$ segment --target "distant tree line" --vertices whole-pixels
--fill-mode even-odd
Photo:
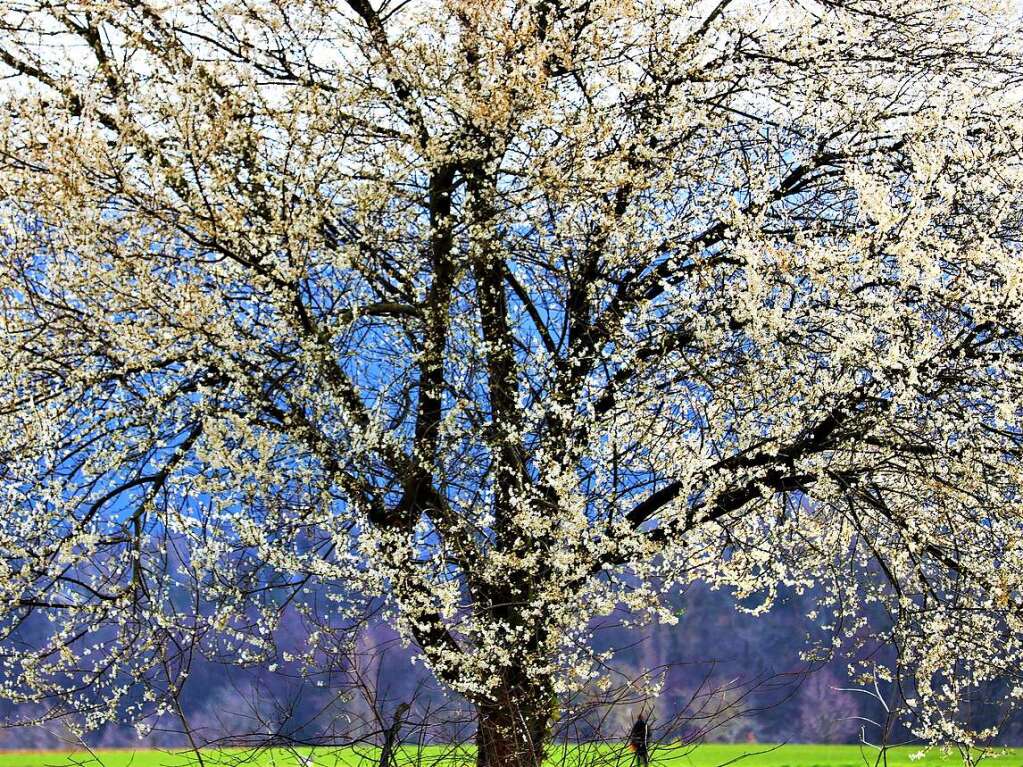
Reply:
[[[616,655],[616,666],[626,675],[650,668],[665,670],[662,692],[655,701],[631,701],[613,708],[599,733],[581,726],[572,733],[576,738],[605,737],[625,739],[632,721],[641,709],[651,715],[655,736],[668,739],[748,743],[853,743],[877,740],[879,733],[862,719],[876,719],[884,712],[872,697],[848,691],[858,685],[846,666],[862,652],[843,647],[825,664],[808,664],[801,656],[823,637],[805,617],[817,600],[815,591],[787,592],[768,614],[755,618],[736,610],[731,595],[696,583],[676,603],[687,619],[683,626],[654,625],[639,644],[629,640],[628,630],[615,626],[602,628],[597,635],[604,646],[629,647]],[[204,743],[264,743],[275,737],[283,743],[331,743],[338,718],[351,714],[371,720],[370,703],[392,710],[406,701],[421,709],[410,716],[414,728],[417,713],[444,705],[445,693],[429,682],[429,674],[413,664],[413,651],[403,647],[393,631],[380,622],[368,627],[359,642],[373,701],[356,694],[339,701],[336,690],[290,668],[287,662],[248,668],[197,658],[180,700],[194,736]],[[188,740],[178,720],[169,718],[141,738],[133,726],[106,726],[87,739],[92,747],[188,747]],[[56,721],[49,727],[0,728],[0,749],[65,748],[77,742]],[[701,687],[729,686],[714,704],[726,710],[719,718],[685,708],[686,702]],[[292,612],[281,624],[278,643],[283,652],[306,645],[310,629]],[[998,744],[1023,745],[1023,716],[1003,723]],[[996,710],[977,705],[972,725],[983,728],[993,723]],[[456,739],[472,733],[469,727],[434,730],[431,737]],[[913,742],[907,730],[897,725],[892,734],[893,742]],[[892,651],[882,648],[875,659],[886,667],[894,660]],[[367,727],[367,742],[379,741],[380,732]],[[5,718],[17,711],[12,704],[0,706]],[[665,721],[672,722],[672,733],[662,732]],[[897,699],[891,684],[886,691]]]

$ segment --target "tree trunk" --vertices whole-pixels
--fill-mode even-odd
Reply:
[[[543,685],[505,684],[495,692],[492,699],[476,706],[479,719],[476,737],[477,749],[477,767],[539,767],[543,762],[553,709],[553,699],[550,692]]]

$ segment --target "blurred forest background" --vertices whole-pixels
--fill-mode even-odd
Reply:
[[[886,712],[874,696],[841,688],[875,689],[865,679],[852,677],[851,662],[868,656],[884,667],[894,657],[890,648],[839,648],[828,662],[809,664],[804,653],[831,642],[806,616],[815,608],[816,594],[784,592],[769,612],[755,616],[735,610],[732,595],[697,584],[677,599],[679,623],[630,630],[613,621],[596,631],[596,646],[617,648],[615,667],[623,680],[645,668],[657,668],[664,676],[663,692],[651,705],[655,736],[660,723],[662,736],[725,742],[849,743],[880,740],[880,731],[863,718],[881,721]],[[203,743],[259,742],[261,738],[280,742],[319,743],[343,740],[358,729],[344,724],[365,723],[407,701],[426,718],[445,710],[444,692],[430,686],[429,676],[383,623],[369,623],[358,636],[359,675],[369,696],[342,685],[346,692],[340,695],[336,676],[300,674],[291,654],[301,651],[312,628],[295,612],[284,615],[279,637],[280,659],[247,667],[196,656],[180,699],[182,712],[194,737]],[[179,747],[187,744],[179,718],[168,717],[143,736],[132,726],[109,727],[88,737],[91,747]],[[0,728],[0,749],[64,749],[74,741],[57,721],[44,726]],[[598,737],[624,737],[642,706],[634,697],[605,708]],[[1023,716],[1004,724],[998,742],[1003,745],[1023,745]],[[467,723],[451,720],[451,727],[430,730],[437,739],[468,737]],[[961,713],[981,725],[998,710],[966,705]],[[9,702],[0,702],[3,720],[25,713]],[[905,727],[894,727],[890,743],[912,739]],[[882,683],[878,689],[891,702],[897,698],[896,686]],[[587,739],[586,723],[572,726],[572,736]],[[686,707],[696,717],[687,728]]]

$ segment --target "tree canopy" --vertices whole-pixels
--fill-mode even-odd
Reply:
[[[936,742],[974,739],[957,714],[972,685],[1017,672],[1023,662],[1023,504],[1021,500],[1023,40],[1015,5],[937,0],[432,0],[413,3],[361,0],[10,0],[0,12],[0,317],[0,577],[4,694],[22,699],[58,699],[88,710],[89,723],[144,713],[180,684],[175,657],[232,651],[242,663],[265,657],[283,604],[297,604],[338,625],[380,605],[441,681],[478,708],[481,765],[536,765],[556,700],[605,673],[587,638],[591,619],[624,605],[638,620],[677,620],[661,596],[699,578],[769,603],[778,585],[826,587],[819,620],[850,636],[867,630],[864,612],[878,605],[891,615],[884,633],[911,666],[918,733]],[[44,615],[54,628],[41,647],[18,643],[17,627]],[[333,587],[331,603],[304,603],[310,581]]]

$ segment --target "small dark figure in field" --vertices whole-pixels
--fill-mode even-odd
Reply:
[[[646,767],[649,763],[648,745],[649,733],[649,727],[642,714],[641,714],[634,724],[630,732],[629,739],[629,748],[634,754],[635,763],[640,767]]]

